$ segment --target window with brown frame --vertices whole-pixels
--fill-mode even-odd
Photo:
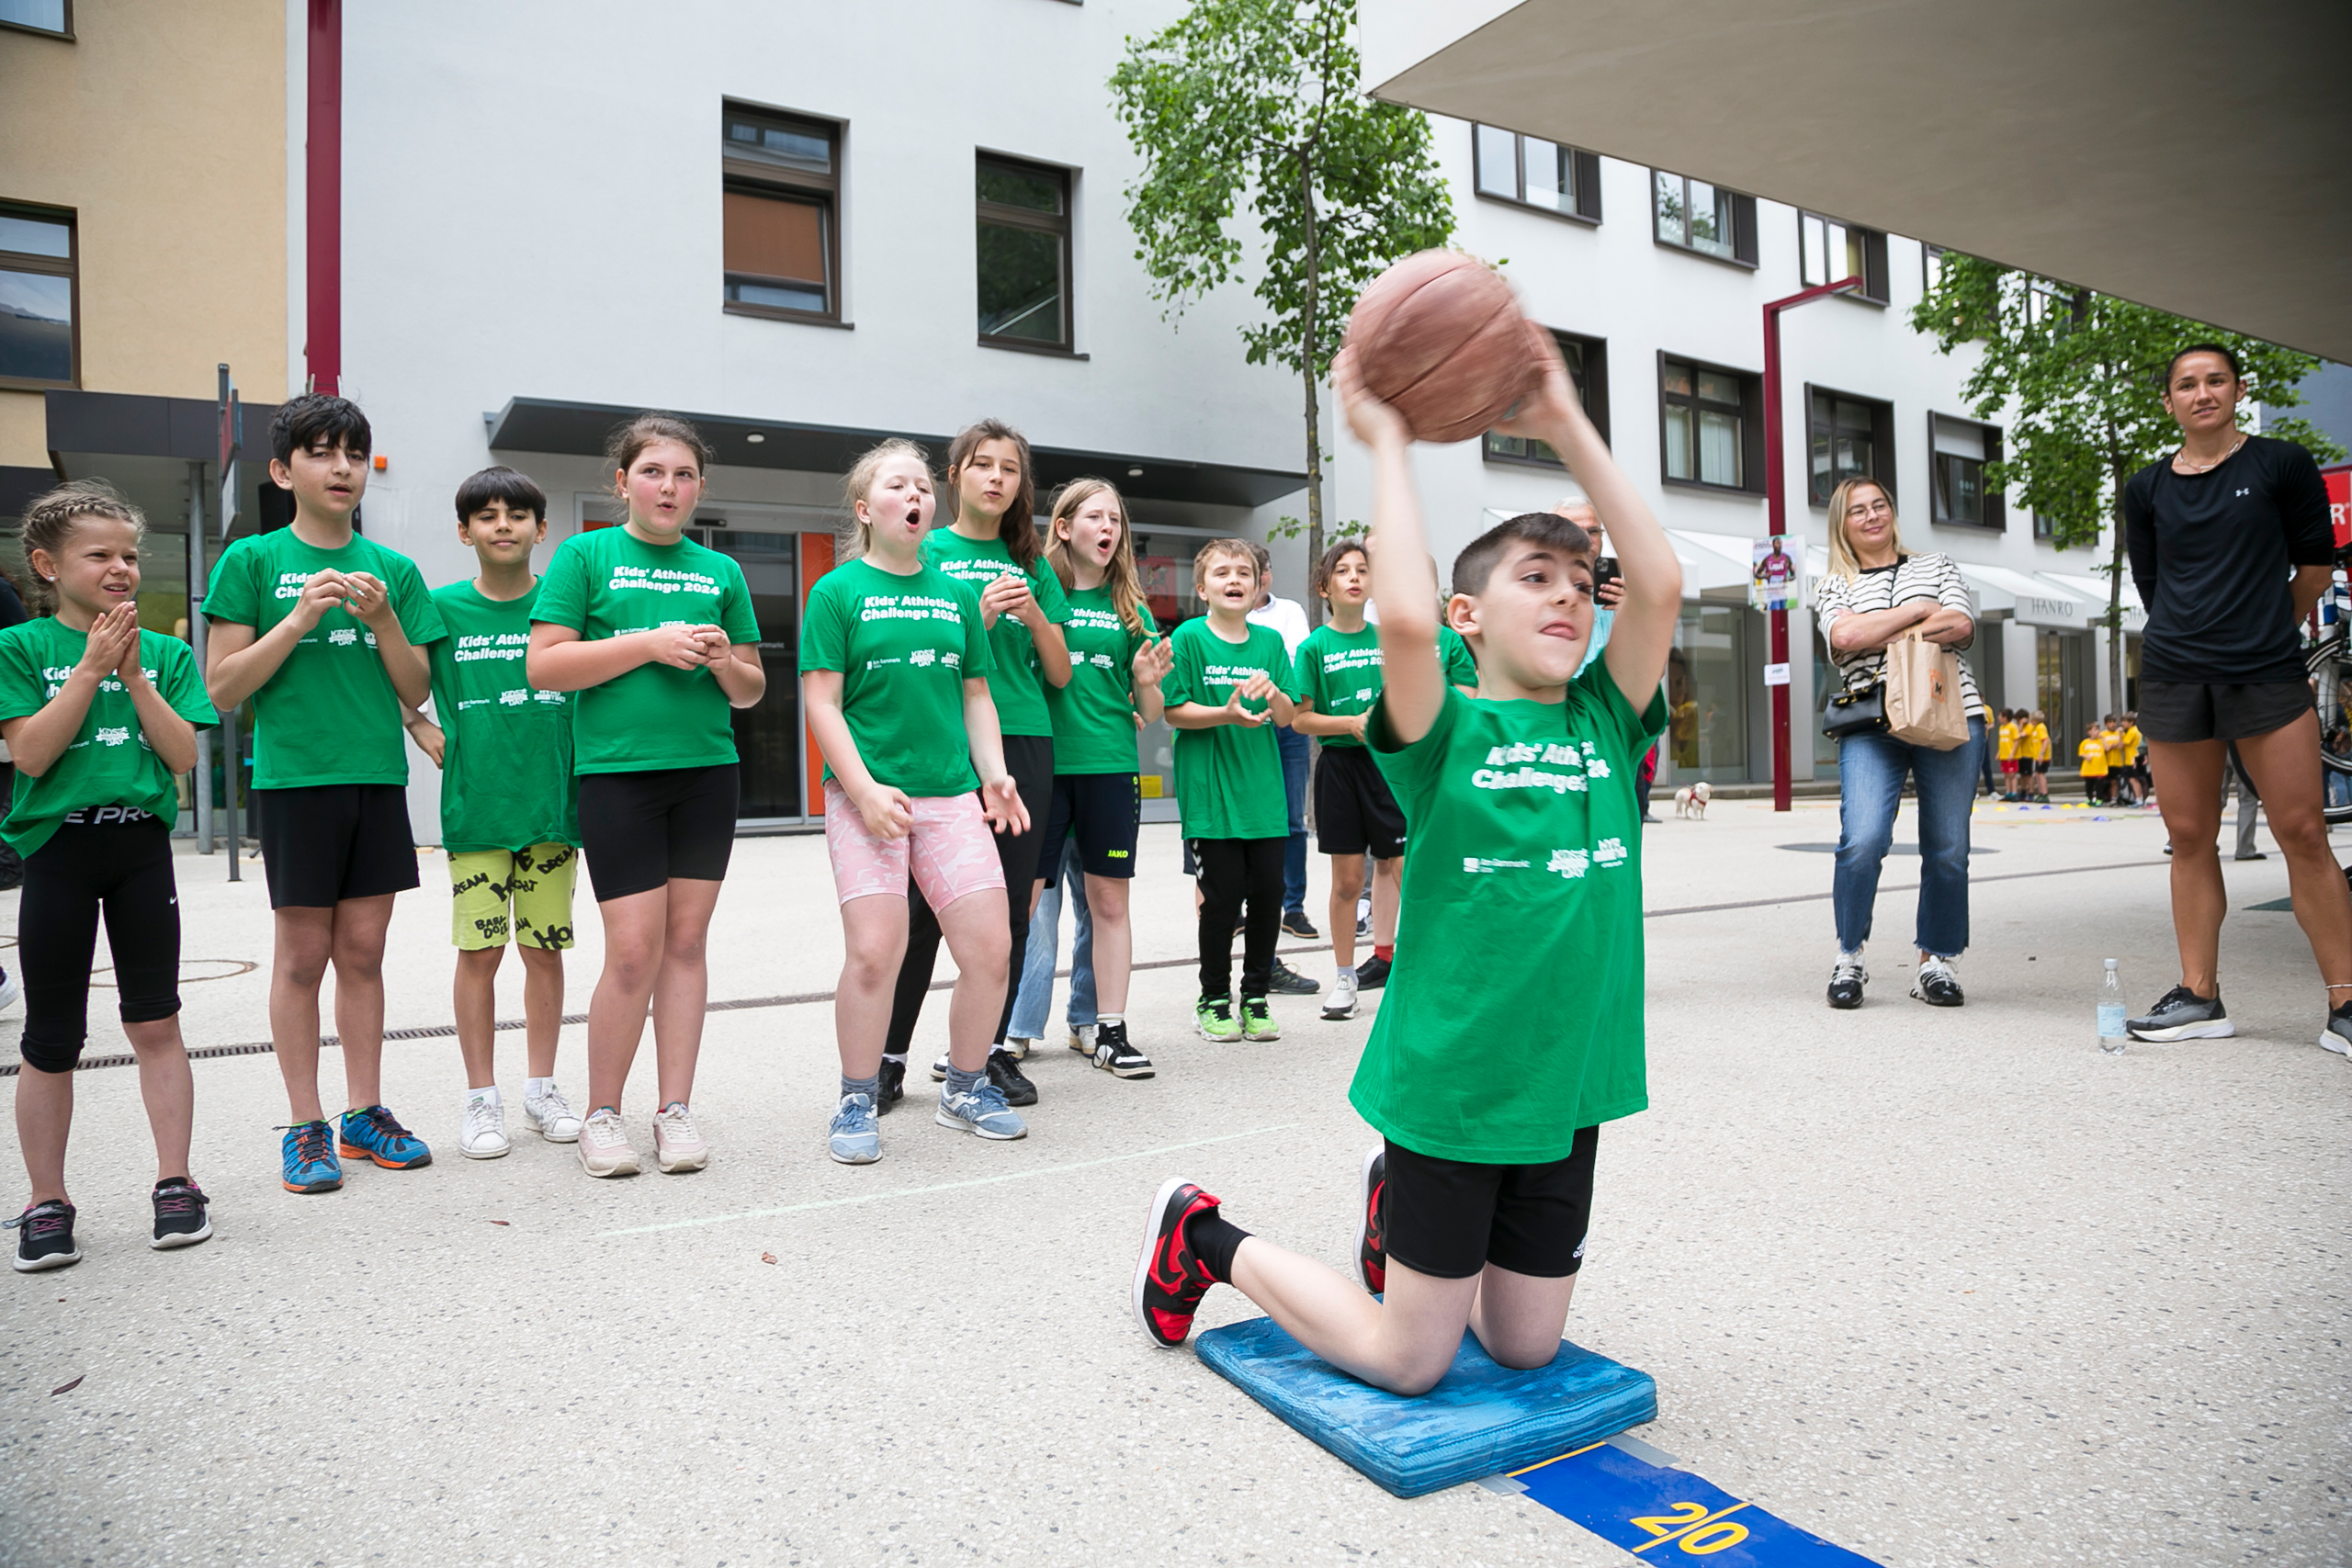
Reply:
[[[1587,337],[1555,330],[1552,334],[1560,350],[1582,408],[1605,443],[1610,437],[1606,341],[1602,339]],[[1483,452],[1487,460],[1511,463],[1527,463],[1556,468],[1560,461],[1548,444],[1537,438],[1488,432],[1484,438]]]
[[[1758,265],[1756,199],[1694,178],[1653,169],[1653,206],[1654,237],[1657,243],[1750,269]]]
[[[1801,277],[1805,287],[1815,287],[1853,276],[1863,279],[1860,288],[1849,292],[1852,297],[1882,304],[1888,302],[1887,236],[1883,232],[1804,211],[1799,211]]]
[[[978,340],[995,346],[1068,353],[1071,347],[1070,278],[1070,178],[1067,170],[983,155],[976,159]]]
[[[26,388],[70,388],[78,385],[77,257],[75,213],[68,210],[0,202],[0,385]]]
[[[0,0],[0,27],[70,39],[74,38],[72,0]]]
[[[1758,494],[1763,494],[1762,378],[1752,373],[1659,354],[1662,478],[1667,483]]]
[[[1491,125],[1474,125],[1475,189],[1481,197],[1530,207],[1548,214],[1596,224],[1601,220],[1599,155]]]
[[[1807,384],[1805,390],[1809,448],[1808,499],[1813,506],[1826,506],[1838,485],[1848,479],[1866,478],[1877,480],[1891,497],[1895,494],[1894,412],[1893,403]]]
[[[724,308],[729,312],[802,321],[838,322],[842,317],[839,282],[841,127],[834,122],[731,106],[724,106],[722,165]]]

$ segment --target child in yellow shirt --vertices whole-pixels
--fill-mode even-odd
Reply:
[[[2094,721],[2086,726],[2085,738],[2077,747],[2081,775],[2087,803],[2107,804],[2109,779],[2108,752],[2099,725]]]
[[[2007,802],[2018,799],[2018,748],[2020,711],[2004,708],[2000,712],[2001,722],[1997,731],[1996,755],[2003,784],[2002,798]]]
[[[2027,761],[2030,761],[2031,779],[2025,792],[2028,798],[2047,800],[2047,773],[2052,748],[2042,711],[2033,709],[2020,737],[2020,781],[2026,783]]]

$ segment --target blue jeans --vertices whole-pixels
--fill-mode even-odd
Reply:
[[[1097,1023],[1094,974],[1091,964],[1093,931],[1081,867],[1073,846],[1066,842],[1060,858],[1061,876],[1045,889],[1029,926],[1024,958],[1007,1036],[1033,1040],[1043,1039],[1050,1010],[1058,954],[1058,922],[1065,889],[1076,915],[1071,985],[1067,1021],[1073,1029]]]
[[[1307,886],[1308,836],[1306,820],[1310,757],[1310,738],[1288,727],[1277,728],[1288,809],[1288,834],[1283,861],[1283,913],[1303,910]]]
[[[1889,850],[1906,773],[1916,784],[1922,875],[1917,905],[1916,947],[1944,959],[1960,956],[1969,943],[1968,863],[1974,785],[1985,732],[1982,717],[1970,717],[1970,741],[1947,752],[1914,746],[1880,732],[1848,736],[1839,742],[1841,833],[1836,855],[1833,902],[1840,950],[1858,951],[1869,937],[1883,862]]]

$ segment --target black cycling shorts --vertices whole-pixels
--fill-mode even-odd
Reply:
[[[1470,1279],[1489,1264],[1534,1278],[1561,1278],[1579,1270],[1590,1215],[1598,1127],[1577,1130],[1568,1156],[1544,1164],[1506,1165],[1466,1162],[1424,1156],[1386,1142],[1382,1220],[1387,1258],[1422,1274],[1442,1279]]]
[[[2240,684],[2157,682],[2143,679],[2136,689],[2138,723],[2145,740],[2163,743],[2191,743],[2216,739],[2237,740],[2270,734],[2297,720],[2314,706],[2312,686],[2301,679]]]
[[[1051,885],[1060,874],[1064,840],[1073,837],[1083,874],[1106,878],[1133,879],[1140,820],[1140,778],[1136,773],[1055,775],[1036,876],[1037,881]]]
[[[1370,854],[1377,859],[1392,859],[1402,855],[1407,830],[1406,818],[1390,787],[1369,750],[1360,747],[1323,747],[1316,765],[1313,786],[1318,848],[1327,856]]]
[[[673,878],[721,881],[728,871],[735,832],[739,794],[738,764],[730,763],[698,767],[583,774],[579,777],[578,815],[582,848],[595,897],[599,903],[663,887]]]
[[[348,784],[254,790],[259,811],[259,836],[271,908],[333,908],[343,900],[398,893],[420,886],[416,847],[412,832],[404,786],[386,784]]]

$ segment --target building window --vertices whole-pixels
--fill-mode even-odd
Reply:
[[[1705,182],[1661,171],[1654,171],[1654,232],[1657,242],[1750,268],[1758,264],[1755,198],[1721,189]]]
[[[1931,295],[1940,284],[1947,250],[1943,247],[1922,243],[1923,291]]]
[[[723,236],[725,310],[786,320],[838,321],[841,314],[839,275],[840,127],[835,123],[729,107],[723,112]]]
[[[1475,184],[1480,197],[1533,208],[1546,213],[1597,224],[1601,216],[1598,154],[1484,124],[1474,126]]]
[[[1750,613],[1741,604],[1694,604],[1685,601],[1678,618],[1664,680],[1668,723],[1660,759],[1671,771],[1671,781],[1747,782],[1747,693],[1752,670],[1746,650],[1746,624]]]
[[[1064,170],[982,156],[977,164],[978,337],[982,343],[1003,346],[1068,351],[1070,346],[1069,298],[1070,254],[1069,178]]]
[[[66,39],[73,38],[72,0],[0,0],[0,26]]]
[[[1883,232],[1800,211],[1799,215],[1803,284],[1810,288],[1856,276],[1864,281],[1853,296],[1880,303],[1887,303],[1887,237]]]
[[[2036,540],[2053,540],[2055,533],[2055,519],[2037,512],[2032,514],[2033,536]]]
[[[1812,505],[1826,506],[1837,486],[1849,479],[1870,478],[1878,480],[1893,497],[1894,491],[1894,410],[1891,404],[1807,385],[1806,395],[1809,442],[1809,495]]]
[[[1606,341],[1555,331],[1553,334],[1560,349],[1581,405],[1605,443],[1610,438]],[[1490,460],[1555,466],[1561,461],[1545,442],[1534,438],[1489,433],[1484,438],[1484,455]]]
[[[0,203],[0,384],[20,387],[72,387],[77,384],[75,218],[71,211]]]
[[[1929,414],[1930,451],[1935,524],[2004,530],[2006,526],[2005,501],[2000,491],[1987,490],[1984,474],[1986,465],[2002,459],[2002,432],[1996,426],[1939,414]]]
[[[1660,355],[1663,476],[1668,481],[1747,491],[1760,491],[1764,464],[1761,447],[1761,378],[1752,374]]]

